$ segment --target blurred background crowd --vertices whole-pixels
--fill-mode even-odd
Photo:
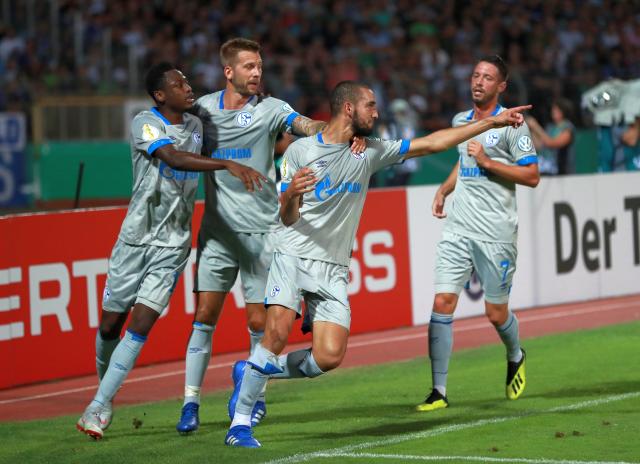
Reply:
[[[510,89],[505,96],[505,104],[531,102],[537,105],[533,114],[544,123],[549,119],[551,101],[563,95],[577,108],[581,93],[606,78],[630,79],[640,77],[640,2],[634,1],[600,0],[459,0],[455,1],[369,0],[350,1],[294,0],[274,2],[267,0],[110,0],[4,1],[3,23],[0,32],[0,110],[29,110],[30,103],[41,95],[140,94],[143,71],[160,60],[175,62],[190,78],[198,95],[223,87],[218,55],[219,45],[233,35],[255,38],[264,46],[265,90],[291,103],[299,112],[317,118],[327,118],[326,95],[336,82],[346,79],[364,80],[373,87],[388,118],[393,99],[404,99],[417,114],[418,130],[432,130],[448,126],[454,113],[470,106],[468,80],[474,61],[481,55],[499,53],[511,67]],[[576,111],[578,125],[585,124]]]
[[[49,198],[66,198],[72,194],[58,192],[61,177],[78,163],[87,163],[87,173],[100,172],[96,150],[82,141],[121,141],[98,147],[104,158],[128,161],[128,123],[135,112],[149,104],[143,88],[144,71],[159,61],[172,61],[189,77],[197,97],[225,86],[218,55],[220,44],[238,35],[259,41],[263,45],[264,92],[285,100],[299,112],[314,119],[329,119],[327,96],[337,82],[348,79],[365,81],[375,90],[381,115],[376,134],[384,138],[412,137],[449,126],[453,115],[470,107],[469,76],[478,57],[499,53],[510,66],[509,86],[501,102],[507,106],[532,102],[529,123],[541,160],[541,171],[548,175],[640,169],[640,118],[633,120],[640,112],[640,0],[342,0],[0,0],[0,112],[20,112],[26,116],[26,159],[24,167],[14,167],[13,184],[24,183],[22,204]],[[388,186],[439,182],[457,159],[454,152],[445,157],[402,164],[379,175],[371,185]],[[131,187],[125,185],[112,196],[127,197]],[[585,98],[585,92],[602,82],[606,85]],[[626,100],[626,117],[616,110]],[[624,96],[633,86],[636,97]]]

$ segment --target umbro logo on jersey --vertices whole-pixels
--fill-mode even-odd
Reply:
[[[494,132],[489,132],[485,137],[485,145],[486,147],[490,147],[495,146],[499,142],[500,136],[498,133]]]
[[[530,137],[526,135],[524,135],[519,138],[517,143],[518,147],[521,150],[525,152],[532,151],[533,147],[533,145],[532,141]]]
[[[354,152],[352,151],[351,153],[354,158],[358,160],[361,160],[365,158],[366,156],[366,152],[362,151],[363,152]]]
[[[252,122],[252,114],[248,112],[240,112],[236,117],[236,124],[241,127],[245,127],[249,126]]]

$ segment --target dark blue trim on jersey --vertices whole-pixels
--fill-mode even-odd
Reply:
[[[173,144],[173,141],[169,139],[159,139],[152,143],[148,148],[147,152],[149,155],[153,155],[153,154],[157,149],[161,147],[169,144]]]
[[[154,114],[158,117],[167,125],[172,125],[169,120],[168,120],[161,114],[157,108],[158,107],[152,107],[151,110]]]
[[[323,139],[322,134],[321,132],[318,132],[316,137],[318,142],[322,144],[324,144],[325,143]]]
[[[145,342],[147,339],[147,337],[136,333],[129,329],[127,329],[127,331],[131,336],[134,341],[141,342]]]
[[[281,182],[281,192],[285,192],[288,188],[289,187],[289,183]]]
[[[407,153],[409,149],[410,145],[410,140],[406,139],[402,139],[402,142],[400,148],[399,155],[403,155]]]
[[[520,166],[524,166],[534,164],[538,164],[538,162],[537,155],[530,155],[522,158],[517,161],[516,164]]]
[[[293,122],[300,114],[296,112],[293,112],[287,117],[286,122],[287,127],[291,127]]]
[[[497,104],[496,108],[494,110],[491,114],[490,116],[494,116],[498,114],[498,113],[502,108],[500,104]],[[474,110],[471,110],[465,119],[469,121],[473,119],[475,113]]]

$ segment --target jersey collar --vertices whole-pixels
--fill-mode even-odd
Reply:
[[[502,108],[503,107],[499,104],[497,104],[496,107],[490,116],[494,116],[498,114]],[[466,118],[466,120],[470,121],[473,120],[475,113],[476,112],[472,109],[468,114]]]
[[[152,112],[158,117],[167,125],[172,125],[171,122],[162,115],[157,108],[158,107],[153,107],[151,108],[151,112]]]
[[[224,104],[224,97],[226,90],[225,88],[224,90],[222,90],[220,94],[219,105],[219,109],[221,110],[225,109]],[[245,104],[245,105],[254,100],[255,95],[252,95],[247,101]]]

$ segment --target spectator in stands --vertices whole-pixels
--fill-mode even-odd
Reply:
[[[544,129],[534,117],[528,117],[527,121],[538,153],[539,167],[540,173],[544,175],[563,175],[575,173],[575,158],[572,144],[575,138],[575,127],[572,121],[573,110],[571,102],[563,98],[559,98],[551,105],[551,121]]]

